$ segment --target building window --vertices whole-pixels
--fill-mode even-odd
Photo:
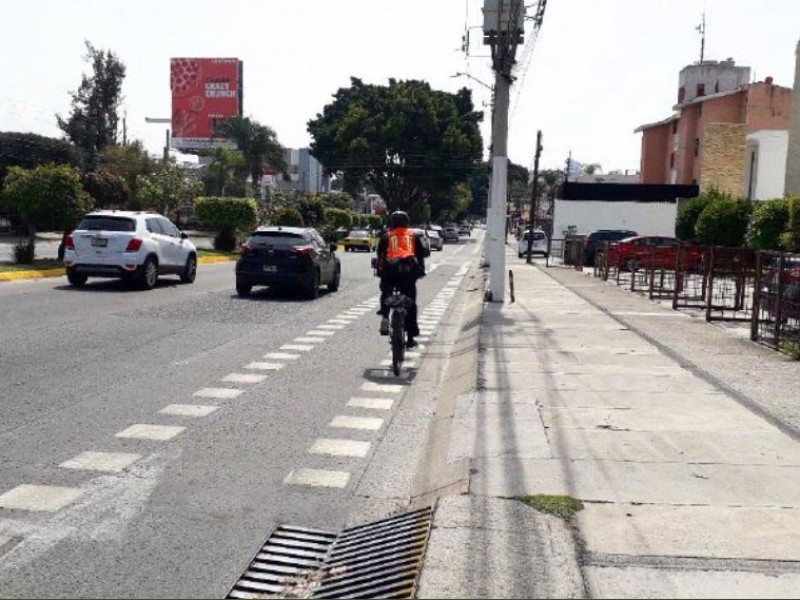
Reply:
[[[676,134],[678,129],[678,121],[676,120],[672,122],[672,134]]]
[[[695,138],[694,152],[694,156],[699,156],[700,142],[699,138]]]
[[[682,103],[684,101],[685,97],[685,87],[681,86],[679,89],[678,96],[678,103]]]
[[[702,83],[698,83],[696,89],[696,96],[699,97],[705,96],[705,85]]]
[[[675,154],[673,151],[670,156],[670,168],[674,168],[675,166]]]

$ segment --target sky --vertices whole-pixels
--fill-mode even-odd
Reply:
[[[244,61],[244,114],[272,127],[285,147],[299,148],[311,142],[306,126],[354,75],[371,84],[386,84],[389,78],[426,80],[436,89],[453,92],[464,86],[473,89],[475,105],[487,114],[482,129],[486,148],[491,140],[489,86],[493,83],[488,47],[481,44],[482,0],[152,0],[6,0],[3,7],[5,27],[0,41],[0,131],[25,131],[61,137],[54,114],[69,114],[69,92],[79,86],[81,73],[86,71],[84,40],[117,54],[127,67],[123,103],[129,139],[141,139],[150,152],[161,154],[167,125],[145,123],[145,117],[170,117],[169,61],[171,57],[234,57]],[[543,132],[542,168],[563,168],[568,153],[582,163],[599,163],[605,171],[639,169],[641,136],[632,132],[637,126],[670,116],[677,94],[679,70],[700,59],[700,34],[695,30],[705,9],[707,23],[706,60],[735,59],[737,65],[751,66],[754,81],[773,75],[776,85],[793,86],[795,50],[800,34],[800,0],[549,0],[541,29],[533,47],[518,47],[519,61],[511,94],[508,158],[526,167],[532,167],[537,129]],[[468,55],[460,50],[465,29],[471,34]],[[468,72],[474,79],[452,75]]]

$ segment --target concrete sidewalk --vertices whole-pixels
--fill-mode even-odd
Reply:
[[[515,274],[516,304],[486,304],[481,322],[478,389],[460,396],[453,412],[448,461],[470,461],[469,494],[439,498],[419,597],[484,597],[800,598],[800,406],[798,388],[800,365],[727,331],[574,271],[526,266],[509,253],[508,264]],[[565,495],[581,500],[585,506],[569,523],[535,511],[514,498],[532,494]]]

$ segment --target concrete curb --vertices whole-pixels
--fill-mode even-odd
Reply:
[[[56,269],[32,270],[27,270],[21,271],[0,273],[0,282],[42,278],[48,278],[65,276],[66,272],[64,268],[54,268]],[[219,256],[221,257],[208,256],[208,257],[198,257],[198,264],[212,264],[235,261],[237,257],[231,257]]]

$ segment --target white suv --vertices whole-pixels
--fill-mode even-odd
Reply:
[[[78,226],[65,240],[64,263],[70,285],[83,286],[89,276],[118,278],[135,284],[142,289],[149,290],[155,286],[159,275],[166,274],[179,275],[182,282],[191,284],[196,279],[197,253],[195,245],[170,221],[157,213],[103,210],[87,214]]]
[[[548,255],[548,241],[544,232],[540,230],[533,230],[532,235],[533,244],[532,242],[531,254],[541,254],[546,258]],[[529,231],[526,230],[523,235],[518,244],[518,258],[524,258],[527,254]]]

